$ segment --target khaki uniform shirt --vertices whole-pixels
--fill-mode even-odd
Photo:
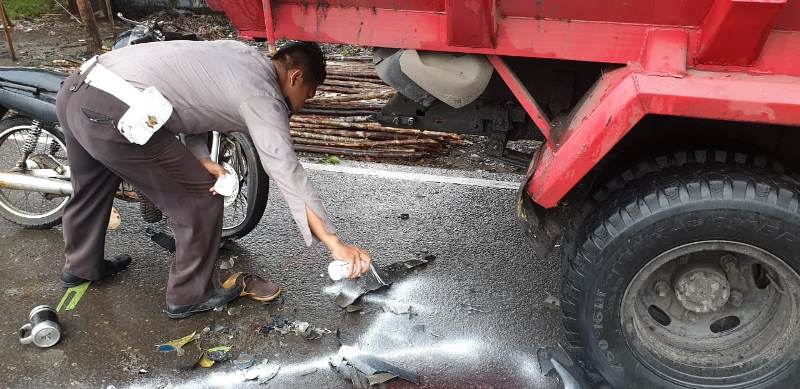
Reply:
[[[168,99],[175,109],[166,127],[171,131],[187,134],[187,148],[199,158],[209,155],[206,142],[208,131],[218,131],[224,133],[237,131],[250,134],[264,168],[280,189],[307,245],[315,241],[307,222],[306,205],[324,221],[329,232],[334,232],[321,200],[311,184],[294,151],[288,120],[290,109],[280,90],[275,68],[271,60],[253,48],[236,41],[168,41],[136,45],[112,51],[100,56],[99,62],[114,73],[140,88],[152,86]]]

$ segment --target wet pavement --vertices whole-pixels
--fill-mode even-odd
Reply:
[[[135,258],[131,268],[119,276],[91,286],[75,309],[60,314],[66,338],[49,350],[18,343],[17,332],[32,307],[41,304],[57,305],[63,292],[56,281],[63,259],[61,229],[33,231],[0,219],[0,296],[3,301],[0,317],[0,387],[217,387],[259,386],[257,381],[244,381],[244,377],[230,361],[209,368],[185,369],[204,349],[228,344],[234,359],[242,353],[252,355],[258,364],[265,359],[281,365],[277,375],[267,383],[273,387],[347,388],[351,385],[330,368],[328,362],[342,344],[373,354],[419,373],[421,387],[515,387],[558,388],[556,380],[541,376],[536,359],[537,348],[555,344],[562,338],[557,308],[545,301],[557,294],[558,264],[537,258],[516,222],[513,189],[415,181],[314,170],[308,172],[323,198],[343,240],[367,247],[377,264],[385,266],[393,262],[435,256],[434,260],[385,290],[365,296],[360,312],[347,313],[333,303],[339,288],[325,276],[328,255],[322,246],[306,248],[277,190],[271,191],[267,210],[258,228],[220,258],[234,261],[233,271],[252,272],[279,282],[286,291],[279,301],[265,304],[242,298],[230,304],[227,311],[199,314],[184,320],[172,321],[162,313],[167,272],[171,255],[150,241],[136,206],[117,202],[124,225],[107,236],[107,254],[129,253]],[[290,334],[259,332],[276,317],[302,321],[333,331],[314,341]],[[474,173],[348,162],[349,166],[517,182],[521,176]],[[186,346],[184,357],[158,351],[154,345],[195,332],[201,333],[200,339]],[[395,379],[387,387],[414,386]]]

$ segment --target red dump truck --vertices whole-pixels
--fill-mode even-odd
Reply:
[[[243,37],[273,41],[284,38],[375,47],[375,67],[382,79],[400,91],[382,110],[377,119],[396,127],[423,128],[489,136],[495,156],[520,159],[505,147],[508,140],[537,137],[545,142],[532,158],[516,204],[519,219],[535,245],[537,256],[558,255],[563,269],[561,306],[568,347],[586,368],[599,374],[614,387],[783,388],[800,386],[800,115],[800,1],[794,0],[255,0],[207,0],[211,8],[225,12]]]

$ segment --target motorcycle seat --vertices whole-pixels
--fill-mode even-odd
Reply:
[[[6,82],[31,87],[48,92],[57,93],[60,88],[62,82],[68,75],[44,69],[17,67],[0,67],[0,82]]]

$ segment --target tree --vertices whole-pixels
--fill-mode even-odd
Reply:
[[[95,54],[99,53],[102,46],[102,44],[99,32],[94,16],[94,12],[90,0],[77,0],[76,2],[80,16],[86,29],[87,37],[87,54]]]

